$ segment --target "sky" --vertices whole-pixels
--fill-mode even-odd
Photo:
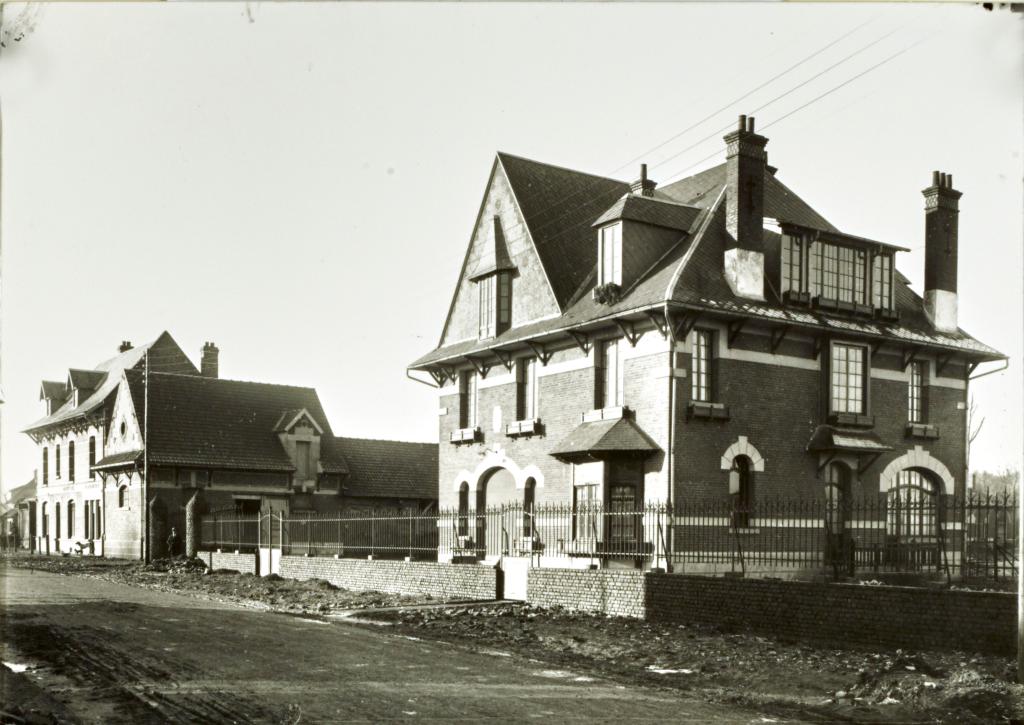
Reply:
[[[121,339],[142,344],[167,329],[196,363],[205,340],[219,345],[221,377],[315,386],[337,435],[437,441],[436,391],[406,378],[406,365],[436,346],[496,150],[630,181],[643,160],[661,185],[724,160],[723,130],[742,112],[755,115],[780,179],[843,231],[911,247],[896,263],[920,294],[923,276],[923,190],[935,169],[952,173],[960,191],[960,326],[1011,357],[1010,368],[970,385],[985,424],[971,451],[974,468],[1019,467],[1022,445],[1022,89],[1021,14],[963,6],[672,4],[59,3],[41,6],[5,5],[0,87],[2,123],[2,436],[0,484],[9,489],[32,478],[36,448],[20,429],[40,416],[39,380],[64,378],[69,367],[91,367],[115,354]]]

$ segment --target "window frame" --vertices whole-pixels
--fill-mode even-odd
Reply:
[[[691,402],[709,403],[714,402],[715,394],[714,384],[715,330],[696,328],[691,332],[691,366],[690,375],[691,379],[690,394]],[[700,350],[706,351],[706,355],[699,355]]]
[[[459,429],[474,429],[478,427],[479,404],[479,375],[476,370],[459,372]]]
[[[598,232],[598,285],[613,284],[622,285],[622,222],[616,222],[600,228]]]
[[[61,480],[61,446],[59,442],[55,446],[55,480]]]
[[[496,336],[496,289],[497,283],[495,275],[487,275],[477,281],[478,295],[478,338],[484,339]]]
[[[96,438],[95,436],[90,436],[88,445],[89,451],[89,463],[88,478],[91,480],[95,478],[93,468],[96,462],[96,453],[97,449]]]
[[[612,338],[599,341],[595,347],[595,409],[621,407],[625,405],[624,392],[624,386],[625,380],[621,338]],[[615,390],[610,390],[612,382]]]
[[[804,291],[806,279],[804,259],[805,241],[801,235],[783,234],[780,255],[780,289],[781,293],[790,292],[799,293]]]
[[[871,304],[875,309],[888,310],[893,310],[893,255],[889,253],[877,253],[873,255],[871,266]]]
[[[68,441],[68,482],[75,482],[75,440]]]
[[[827,398],[829,414],[870,415],[870,348],[864,344],[833,340],[829,346],[829,358],[827,382],[828,388]],[[836,389],[836,377],[839,373],[836,369],[836,349],[860,350],[861,377],[860,394],[860,410],[841,409],[837,406]],[[843,382],[843,388],[848,392],[851,388],[848,382]],[[842,374],[849,378],[849,365]],[[849,405],[849,395],[844,397],[845,405]]]
[[[42,485],[48,485],[49,479],[49,446],[43,446],[42,453]]]
[[[907,422],[911,424],[927,424],[926,392],[927,362],[916,360],[909,363]]]
[[[517,360],[517,386],[516,421],[533,420],[539,418],[539,394],[537,374],[537,357],[528,357]]]

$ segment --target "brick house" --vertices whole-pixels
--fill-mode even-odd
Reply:
[[[648,179],[644,165],[638,180],[628,183],[499,153],[494,161],[438,346],[409,367],[429,374],[439,389],[439,506],[462,511],[503,504],[580,506],[594,501],[612,512],[652,504],[727,501],[736,509],[773,497],[853,497],[912,489],[927,497],[963,493],[966,473],[965,427],[968,377],[979,363],[1004,359],[999,352],[973,338],[957,326],[957,219],[960,194],[950,175],[936,173],[925,191],[925,290],[921,297],[897,270],[896,256],[907,248],[842,232],[783,184],[764,152],[768,139],[756,133],[753,118],[740,117],[738,128],[725,136],[725,163],[663,187]]]
[[[217,346],[206,342],[198,370],[166,331],[152,343],[135,348],[124,342],[117,356],[91,370],[71,370],[66,381],[43,381],[41,393],[47,415],[24,429],[39,445],[42,475],[37,488],[38,550],[44,553],[80,550],[126,558],[164,555],[171,526],[184,538],[195,529],[195,514],[228,509],[240,512],[336,512],[373,501],[376,508],[423,508],[433,505],[436,488],[436,450],[387,440],[368,448],[367,441],[335,437],[314,388],[220,379]],[[392,485],[388,479],[375,479],[362,471],[372,468],[374,455],[390,470],[404,465],[408,477]],[[352,476],[345,455],[350,447],[360,466],[358,475]],[[417,487],[408,480],[416,472],[421,480]]]

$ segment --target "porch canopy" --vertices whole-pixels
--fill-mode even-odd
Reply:
[[[807,447],[807,452],[818,453],[820,462],[819,470],[823,469],[838,454],[845,454],[857,457],[859,471],[863,471],[883,453],[892,450],[891,446],[884,445],[876,434],[868,430],[838,428],[830,425],[819,425],[812,435]]]
[[[613,454],[625,454],[645,457],[660,450],[650,437],[630,418],[621,418],[582,423],[554,447],[550,454],[561,459],[598,458]]]

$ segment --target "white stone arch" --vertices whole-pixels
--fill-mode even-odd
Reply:
[[[925,450],[920,446],[916,446],[912,449],[908,449],[907,453],[891,461],[880,474],[879,481],[879,492],[886,492],[893,486],[899,473],[907,469],[924,469],[929,471],[942,481],[943,489],[940,493],[950,494],[955,492],[955,479],[945,464]]]
[[[509,471],[513,476],[517,490],[525,490],[527,479],[534,478],[536,488],[544,488],[544,475],[536,465],[532,464],[521,467],[513,460],[506,455],[504,449],[498,448],[488,451],[484,457],[471,472],[465,469],[461,470],[453,479],[453,490],[458,492],[463,483],[467,484],[470,492],[477,491],[482,480],[494,469],[503,468]]]
[[[736,442],[731,445],[722,456],[720,461],[722,470],[730,470],[733,464],[733,460],[738,456],[745,456],[750,458],[754,472],[763,472],[765,469],[765,460],[758,450],[749,442],[746,436],[739,436]]]

